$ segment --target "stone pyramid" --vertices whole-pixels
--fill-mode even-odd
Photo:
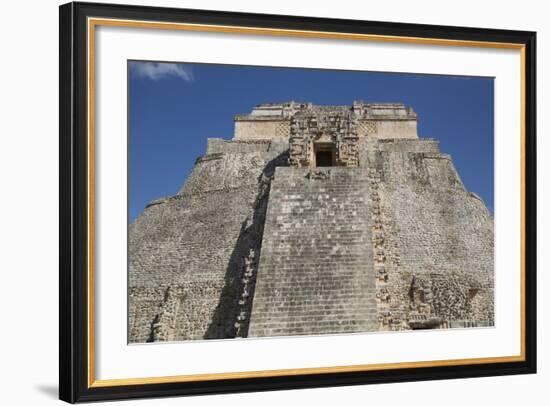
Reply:
[[[206,154],[198,159],[190,175],[177,195],[152,201],[129,229],[129,343],[141,342],[406,330],[414,329],[493,326],[494,322],[493,219],[482,200],[466,190],[449,156],[440,152],[437,140],[417,137],[417,113],[402,104],[377,104],[358,101],[346,106],[323,106],[294,102],[257,105],[249,115],[236,115],[234,139],[209,138]]]

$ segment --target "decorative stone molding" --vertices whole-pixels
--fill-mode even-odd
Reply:
[[[169,286],[165,292],[164,300],[161,307],[161,311],[156,316],[151,325],[151,334],[150,341],[156,342],[161,341],[174,341],[176,334],[176,323],[181,301],[183,300],[184,295],[183,288],[178,286],[174,287]]]
[[[429,316],[434,312],[432,282],[428,279],[420,279],[413,276],[413,277],[409,291],[410,304],[411,314],[421,314]]]
[[[326,180],[330,178],[331,174],[330,170],[323,171],[317,170],[308,170],[310,171],[306,174],[306,178],[310,180]]]
[[[329,143],[334,146],[336,155],[335,160],[336,166],[346,166],[357,167],[359,163],[358,151],[357,116],[352,110],[336,107],[332,109],[328,107],[321,109],[311,105],[306,105],[291,118],[289,147],[290,155],[289,160],[291,166],[302,167],[314,166],[315,143]]]
[[[234,325],[235,329],[235,337],[246,337],[245,327],[249,318],[249,312],[251,297],[251,289],[255,281],[257,262],[256,254],[254,249],[250,249],[248,254],[244,260],[244,266],[242,282],[242,291],[238,303],[238,311],[237,320]]]

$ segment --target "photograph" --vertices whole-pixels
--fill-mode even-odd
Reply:
[[[399,401],[445,399],[457,389],[425,381],[483,378],[483,392],[462,391],[489,402],[502,385],[487,391],[488,377],[537,373],[537,288],[536,31],[513,20],[492,26],[486,19],[494,10],[453,20],[454,13],[437,13],[424,22],[392,4],[386,15],[372,13],[374,4],[358,13],[339,7],[325,14],[261,10],[280,3],[258,4],[237,10],[75,2],[59,6],[59,398],[70,403],[79,402],[274,391],[370,385],[368,397],[388,383],[409,383]]]
[[[371,333],[400,334],[417,330],[441,329],[441,335],[453,329],[495,328],[494,233],[494,195],[494,77],[256,66],[145,60],[127,60],[128,129],[128,344],[199,340]]]

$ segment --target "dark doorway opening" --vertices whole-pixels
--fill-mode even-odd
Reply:
[[[330,151],[317,151],[316,154],[316,166],[319,167],[328,167],[332,166],[332,152]]]
[[[315,167],[328,167],[335,166],[334,161],[334,152],[332,144],[317,144],[315,147]]]

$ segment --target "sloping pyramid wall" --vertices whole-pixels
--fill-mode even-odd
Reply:
[[[236,336],[235,324],[240,310],[238,302],[243,290],[242,281],[245,260],[251,251],[258,251],[261,241],[267,197],[264,183],[268,181],[275,165],[285,165],[287,160],[281,155],[284,150],[269,142],[234,142],[211,139],[207,154],[197,160],[192,172],[182,188],[175,196],[157,200],[149,204],[129,230],[129,310],[128,325],[130,342],[165,341],[212,338],[231,338]]]

